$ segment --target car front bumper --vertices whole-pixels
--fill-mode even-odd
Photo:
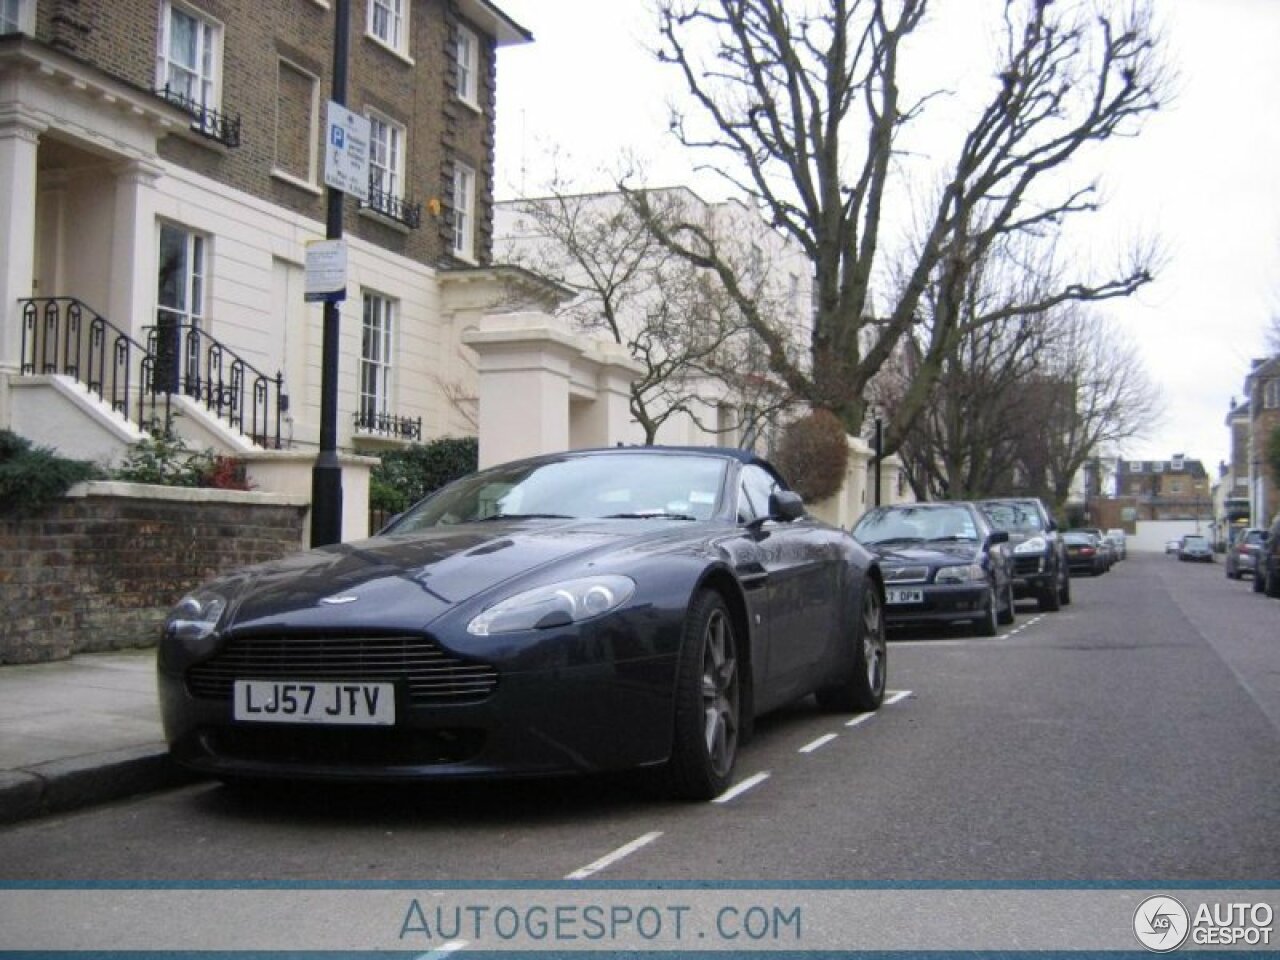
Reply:
[[[989,586],[985,583],[973,583],[949,585],[926,584],[916,587],[922,590],[923,602],[887,604],[885,608],[886,623],[890,626],[971,621],[984,618],[988,614],[990,599]],[[900,585],[909,588],[913,585]]]
[[[379,781],[537,776],[622,769],[661,763],[671,748],[676,659],[674,648],[653,643],[653,636],[610,646],[608,634],[589,635],[571,627],[539,642],[548,649],[536,657],[510,637],[487,637],[475,656],[497,671],[491,693],[467,702],[422,702],[414,699],[408,678],[395,678],[395,723],[387,726],[236,721],[231,697],[214,697],[193,688],[186,664],[159,670],[160,709],[171,754],[180,765],[210,775],[227,777]],[[290,679],[315,679],[300,667]]]

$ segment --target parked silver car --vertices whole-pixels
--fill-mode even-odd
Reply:
[[[1179,561],[1213,562],[1213,551],[1208,539],[1204,536],[1196,534],[1183,535],[1178,552]]]
[[[1259,556],[1266,537],[1266,530],[1261,528],[1246,528],[1226,552],[1224,564],[1225,574],[1228,578],[1239,580],[1244,573],[1256,577]]]

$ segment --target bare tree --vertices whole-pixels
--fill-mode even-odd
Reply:
[[[1087,461],[1130,439],[1140,437],[1158,424],[1163,412],[1163,398],[1146,373],[1136,345],[1097,313],[1087,313],[1065,324],[1044,383],[1043,432],[1036,447],[1042,454],[1047,485],[1056,510],[1065,506],[1073,482]]]
[[[557,186],[548,196],[510,203],[518,222],[505,254],[515,263],[558,281],[577,294],[560,312],[577,329],[600,334],[625,347],[643,370],[631,384],[630,411],[650,444],[664,425],[679,414],[689,417],[703,429],[749,439],[791,400],[776,378],[760,375],[761,365],[750,356],[753,346],[738,306],[708,272],[662,246],[628,203],[618,194],[572,194]],[[763,318],[787,308],[767,281],[771,267],[762,250],[754,265],[748,260],[734,263]],[[656,191],[645,196],[652,221],[665,222],[706,207],[686,191]],[[720,417],[724,409],[734,410],[728,423]],[[714,404],[717,395],[731,399],[731,404]],[[757,232],[768,228],[755,217]]]
[[[974,498],[1012,492],[1025,470],[1025,456],[1042,430],[1043,378],[1048,375],[1047,360],[1057,348],[1067,313],[1061,308],[1027,314],[1006,312],[1010,306],[1034,300],[1057,282],[1053,256],[1024,241],[1001,243],[975,264],[961,301],[958,342],[941,356],[931,398],[899,448],[910,484],[919,498]],[[870,394],[883,409],[896,409],[912,388],[935,340],[933,318],[940,314],[939,301],[951,294],[934,283],[922,297],[923,320],[912,330],[899,357],[886,364],[870,386]]]
[[[1165,82],[1145,0],[1093,15],[1079,2],[1008,0],[1003,4],[1002,46],[986,97],[953,155],[942,164],[939,187],[923,213],[912,257],[895,292],[874,301],[890,250],[883,218],[919,185],[901,161],[900,136],[931,106],[935,93],[908,102],[901,91],[910,69],[909,39],[918,32],[930,6],[925,0],[658,0],[662,58],[683,73],[695,111],[673,114],[672,129],[684,146],[709,153],[707,165],[803,248],[814,267],[816,311],[807,357],[798,361],[758,310],[717,238],[693,221],[668,221],[656,215],[643,191],[629,196],[664,246],[714,273],[766,350],[768,366],[787,388],[811,407],[833,410],[855,434],[863,423],[869,383],[921,321],[926,290],[936,291],[915,377],[890,415],[885,449],[895,450],[927,403],[947,357],[969,331],[963,306],[973,266],[1010,236],[1052,237],[1070,217],[1097,209],[1096,184],[1071,184],[1064,173],[1089,146],[1137,131],[1141,119],[1161,104]],[[983,324],[1044,312],[1066,303],[1129,295],[1151,279],[1152,254],[1137,251],[1107,275],[1064,277],[1032,298],[970,319]]]

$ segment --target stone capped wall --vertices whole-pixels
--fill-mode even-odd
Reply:
[[[0,663],[31,663],[66,658],[75,653],[154,645],[168,609],[193,587],[225,571],[287,555],[302,549],[307,505],[304,498],[249,492],[181,489],[117,483],[89,483],[76,488],[69,496],[34,516],[0,516]]]

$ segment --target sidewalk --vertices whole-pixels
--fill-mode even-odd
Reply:
[[[157,700],[154,650],[78,655],[69,660],[41,664],[0,666],[0,823],[71,809],[184,782],[191,777],[171,764],[164,745]]]

